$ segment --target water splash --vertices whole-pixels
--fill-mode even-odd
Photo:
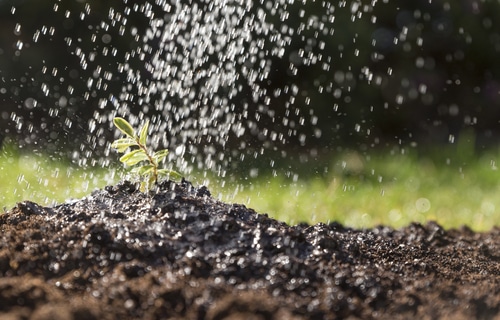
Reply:
[[[273,30],[273,26],[265,21],[265,13],[252,7],[252,1],[207,1],[188,5],[179,3],[169,4],[161,2],[163,12],[158,18],[144,7],[144,15],[151,17],[148,30],[142,37],[142,46],[127,55],[127,58],[144,60],[144,70],[134,70],[124,64],[123,69],[129,81],[118,97],[101,101],[102,105],[113,104],[118,114],[126,115],[135,114],[140,118],[153,114],[152,121],[160,135],[158,143],[168,146],[173,145],[178,156],[191,155],[203,155],[202,163],[197,164],[199,168],[223,170],[220,163],[227,165],[231,160],[228,144],[231,137],[240,138],[253,129],[257,129],[256,122],[273,112],[265,105],[253,114],[249,105],[269,100],[267,90],[260,84],[268,78],[270,71],[270,58],[281,57],[286,42]],[[276,34],[276,45],[263,55],[262,49],[271,34]],[[249,140],[245,141],[235,147],[243,149],[248,147]]]
[[[112,8],[108,17],[118,25],[130,11],[140,12],[149,19],[149,27],[137,40],[139,45],[125,54],[125,61],[119,64],[118,71],[126,76],[127,82],[119,94],[100,99],[99,106],[105,111],[98,116],[109,119],[108,105],[121,116],[137,116],[132,122],[151,116],[157,134],[157,143],[167,147],[173,146],[181,160],[178,165],[187,172],[191,164],[200,169],[215,170],[223,175],[227,167],[239,164],[247,158],[259,158],[267,150],[281,151],[281,157],[290,156],[288,150],[309,144],[309,140],[321,138],[322,132],[312,102],[323,98],[323,92],[350,103],[349,92],[355,88],[357,80],[349,60],[363,56],[361,48],[355,43],[369,42],[356,32],[351,43],[333,50],[328,44],[336,29],[335,12],[343,10],[350,12],[350,20],[339,23],[351,23],[361,19],[364,12],[369,12],[373,7],[354,4],[349,8],[342,2],[336,7],[324,2],[316,6],[309,6],[310,12],[305,10],[302,4],[291,1],[266,2],[242,1],[199,1],[188,5],[177,2],[158,1],[159,10],[147,5],[126,7],[121,15]],[[322,76],[315,78],[312,84],[301,82],[300,77],[321,69]],[[335,66],[336,85],[323,75]],[[363,68],[363,75],[370,80],[374,77],[368,68]],[[130,66],[131,60],[143,62],[139,69]],[[335,60],[347,62],[345,66],[334,65]],[[136,29],[132,27],[131,32],[139,37]],[[282,60],[289,60],[283,70]],[[320,17],[315,10],[320,10],[324,13]],[[336,123],[332,131],[339,129]]]
[[[486,34],[494,44],[496,40],[494,11],[488,3],[454,4],[446,2],[414,2],[397,7],[387,1],[334,1],[209,1],[199,0],[186,3],[179,1],[132,2],[125,0],[106,3],[96,1],[69,3],[55,1],[38,6],[36,14],[30,11],[29,1],[6,8],[2,16],[14,21],[8,31],[11,47],[2,51],[23,73],[17,77],[3,78],[0,92],[8,97],[0,118],[10,126],[1,133],[21,132],[21,144],[33,145],[48,143],[48,152],[64,151],[81,165],[109,165],[109,143],[114,139],[111,119],[117,115],[126,117],[135,125],[147,118],[152,122],[153,145],[171,149],[176,168],[187,174],[194,170],[212,170],[224,178],[228,168],[245,170],[254,177],[259,171],[252,162],[263,161],[275,175],[280,171],[279,158],[289,158],[301,162],[337,150],[343,145],[350,145],[363,152],[390,143],[401,144],[431,138],[446,142],[465,126],[479,126],[473,100],[495,105],[499,103],[496,59],[491,58],[498,45],[482,53],[491,65],[483,68],[474,64],[462,69],[464,60],[479,53],[472,42],[476,34]],[[413,121],[400,121],[427,113],[433,115]],[[291,168],[284,168],[285,176],[297,177]],[[45,15],[52,17],[41,22],[32,17]],[[6,64],[3,74],[15,73]],[[30,65],[22,67],[22,61],[28,61]]]
[[[49,117],[59,117],[62,110],[65,115],[64,127],[70,130],[74,123],[69,115],[82,111],[72,106],[79,103],[91,104],[97,100],[97,105],[88,124],[90,134],[84,144],[73,154],[85,164],[90,155],[89,150],[107,143],[100,138],[109,127],[110,119],[117,114],[130,117],[133,124],[148,116],[156,126],[157,144],[174,147],[178,156],[204,154],[203,163],[197,166],[212,169],[222,162],[226,167],[233,159],[242,160],[241,149],[254,157],[276,144],[286,145],[288,139],[295,137],[304,145],[306,134],[299,131],[307,119],[314,124],[317,120],[312,108],[302,108],[310,104],[311,99],[291,81],[285,81],[284,85],[270,86],[277,70],[273,70],[273,60],[286,58],[294,35],[318,27],[318,17],[304,17],[304,11],[298,14],[308,21],[295,30],[284,24],[291,16],[287,9],[290,2],[262,3],[257,5],[251,1],[200,1],[191,5],[175,2],[157,1],[154,6],[148,3],[130,5],[125,0],[122,6],[109,8],[106,19],[91,19],[94,5],[87,3],[77,12],[62,8],[62,4],[56,3],[52,8],[53,13],[63,15],[62,27],[71,31],[77,23],[84,23],[91,34],[63,37],[66,50],[78,60],[79,68],[59,68],[54,61],[43,60],[39,70],[46,81],[38,81],[36,88],[41,90],[41,98],[58,98],[56,107],[49,109]],[[313,65],[323,59],[311,51],[312,39],[306,39],[308,45],[305,50],[293,48],[288,74],[298,75],[298,64]],[[43,26],[33,31],[33,43],[39,43],[44,36],[46,41],[51,41],[60,26]],[[130,50],[124,50],[117,39],[129,32],[134,40]],[[147,28],[127,24],[131,15],[136,22],[140,16],[146,18]],[[30,97],[24,101],[25,107],[33,109],[41,99]],[[10,117],[21,129],[24,120],[14,114]],[[81,81],[84,85],[67,84],[67,78]],[[16,24],[15,35],[21,34],[21,24]],[[18,40],[18,53],[22,47],[22,41]],[[49,134],[57,139],[58,133],[53,131]],[[302,101],[295,107],[298,94]],[[314,135],[321,136],[320,130],[316,130]],[[323,61],[323,69],[330,67]],[[255,137],[253,142],[248,135]]]

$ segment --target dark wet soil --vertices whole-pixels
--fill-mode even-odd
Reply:
[[[149,195],[139,192],[134,185],[127,182],[100,190],[79,201],[48,208],[26,201],[0,216],[0,319],[339,319],[343,318],[354,319],[500,319],[500,229],[496,228],[486,233],[475,233],[467,228],[445,231],[436,223],[416,224],[397,230],[387,227],[360,230],[350,229],[338,224],[297,225],[290,226],[238,204],[226,204],[212,198],[206,187],[196,188],[184,181],[180,183],[166,182]]]

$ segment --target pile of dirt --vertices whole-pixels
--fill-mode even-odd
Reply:
[[[138,191],[135,185],[126,182],[100,190],[81,200],[52,207],[43,207],[31,202],[24,202],[0,216],[0,319],[11,319],[321,319],[359,318],[424,319],[447,318],[461,319],[484,318],[500,318],[500,229],[496,228],[486,233],[476,233],[467,228],[446,231],[434,222],[424,225],[416,224],[397,230],[387,227],[359,230],[347,228],[335,223],[291,226],[237,204],[227,204],[214,199],[205,187],[196,188],[186,181],[175,183],[169,180],[148,194]]]

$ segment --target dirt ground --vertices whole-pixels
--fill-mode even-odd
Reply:
[[[195,188],[188,182],[166,182],[148,194],[140,193],[133,184],[126,182],[97,191],[82,200],[49,208],[26,201],[0,216],[0,319],[346,319],[500,319],[500,227],[485,233],[476,233],[465,227],[458,230],[445,230],[433,222],[424,225],[416,224],[397,230],[383,226],[365,230],[350,229],[336,223],[290,226],[238,204],[227,204],[214,199],[205,187]]]

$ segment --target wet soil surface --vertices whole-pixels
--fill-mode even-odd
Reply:
[[[227,204],[214,199],[205,187],[195,188],[187,181],[177,183],[166,182],[148,194],[140,193],[132,183],[126,182],[100,190],[81,200],[49,208],[26,201],[0,216],[0,319],[341,319],[406,319],[411,318],[500,319],[500,229],[496,228],[486,233],[476,233],[466,228],[445,231],[436,223],[416,224],[397,230],[387,227],[359,230],[347,228],[335,223],[290,226],[238,204]]]

